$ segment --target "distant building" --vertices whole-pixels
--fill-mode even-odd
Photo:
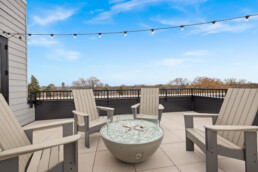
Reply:
[[[62,88],[65,88],[65,84],[66,83],[62,82]]]

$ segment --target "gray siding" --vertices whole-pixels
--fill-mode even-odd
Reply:
[[[23,36],[22,40],[15,37],[9,39],[8,43],[9,49],[8,47],[9,69],[9,104],[14,113],[21,125],[24,125],[31,122],[35,120],[35,112],[34,108],[30,108],[27,102],[27,40]],[[0,0],[0,29],[12,33],[17,32],[22,33],[26,33],[27,28],[26,13],[26,0]]]

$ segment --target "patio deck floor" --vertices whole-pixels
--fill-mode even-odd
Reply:
[[[98,132],[90,136],[90,149],[84,147],[84,139],[83,132],[81,138],[79,141],[79,171],[82,172],[153,172],[200,172],[205,171],[205,156],[198,147],[195,147],[195,151],[191,152],[185,151],[185,136],[184,125],[183,112],[175,112],[171,113],[163,113],[161,124],[165,132],[161,146],[152,157],[144,162],[137,164],[129,164],[121,162],[113,157],[111,153],[106,148]],[[219,171],[232,172],[241,172],[245,171],[244,161],[219,156]],[[34,134],[34,141],[39,142],[51,139],[55,139],[62,136],[62,131],[60,127],[42,131],[36,131]],[[194,127],[203,128],[203,125],[212,124],[211,119],[205,118],[198,118],[194,120]]]

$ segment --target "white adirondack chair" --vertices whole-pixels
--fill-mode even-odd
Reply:
[[[229,89],[225,98],[222,106],[220,110],[219,114],[210,114],[188,113],[183,114],[185,118],[186,138],[186,151],[194,151],[194,143],[199,146],[202,151],[206,153],[206,172],[218,172],[218,155],[226,156],[245,161],[246,171],[249,172],[258,172],[257,141],[257,136],[258,126],[252,126],[258,110],[258,89]],[[200,129],[194,128],[193,119],[195,117],[199,118],[212,117],[214,125],[209,126],[205,126],[205,131]]]
[[[141,88],[141,94],[140,103],[131,106],[134,118],[135,119],[140,118],[150,120],[157,120],[157,118],[160,122],[162,117],[162,112],[164,109],[163,105],[159,104],[159,88]],[[142,114],[140,115],[137,114],[137,109],[140,108],[139,114]]]
[[[75,123],[77,124],[75,130],[85,132],[85,146],[89,148],[90,145],[89,140],[89,135],[93,133],[98,132],[101,128],[103,126],[107,123],[107,117],[111,120],[113,120],[113,118],[114,108],[104,107],[100,106],[96,106],[95,98],[94,97],[93,90],[91,89],[83,89],[79,90],[74,90],[72,91],[74,99],[75,107],[76,111],[73,111],[75,119]],[[107,116],[108,117],[100,116],[99,115],[99,110],[102,110],[107,112]]]
[[[28,171],[26,172],[49,171],[61,172],[66,171],[78,171],[78,150],[77,141],[80,137],[80,135],[73,135],[73,120],[64,120],[57,122],[46,124],[39,125],[32,127],[26,127],[22,128],[15,117],[8,105],[0,93],[0,172],[21,172]],[[57,126],[63,126],[63,136],[68,136],[63,138],[35,144],[31,144],[32,142],[32,136],[33,130],[45,129],[47,128],[54,127]]]

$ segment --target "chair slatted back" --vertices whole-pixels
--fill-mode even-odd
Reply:
[[[140,108],[140,113],[142,114],[153,115],[158,116],[159,96],[159,88],[142,88],[141,91]]]
[[[250,126],[253,124],[256,114],[258,110],[258,89],[229,89],[222,106],[217,120],[215,125],[245,125]],[[230,141],[241,147],[244,147],[244,133],[240,131],[223,131],[218,134]]]
[[[96,106],[95,98],[94,97],[93,90],[91,89],[80,89],[78,90],[72,90],[73,94],[75,106],[76,111],[82,112],[88,114],[89,116],[89,120],[94,120],[99,118],[98,113]],[[80,124],[84,124],[83,118],[82,117],[78,117],[78,123]]]
[[[16,118],[6,102],[1,93],[0,96],[0,146],[3,152],[5,150],[10,150],[10,149],[22,147],[31,144],[24,131],[18,122]],[[30,158],[31,154],[26,154],[19,157],[19,171],[24,172],[27,164]]]

